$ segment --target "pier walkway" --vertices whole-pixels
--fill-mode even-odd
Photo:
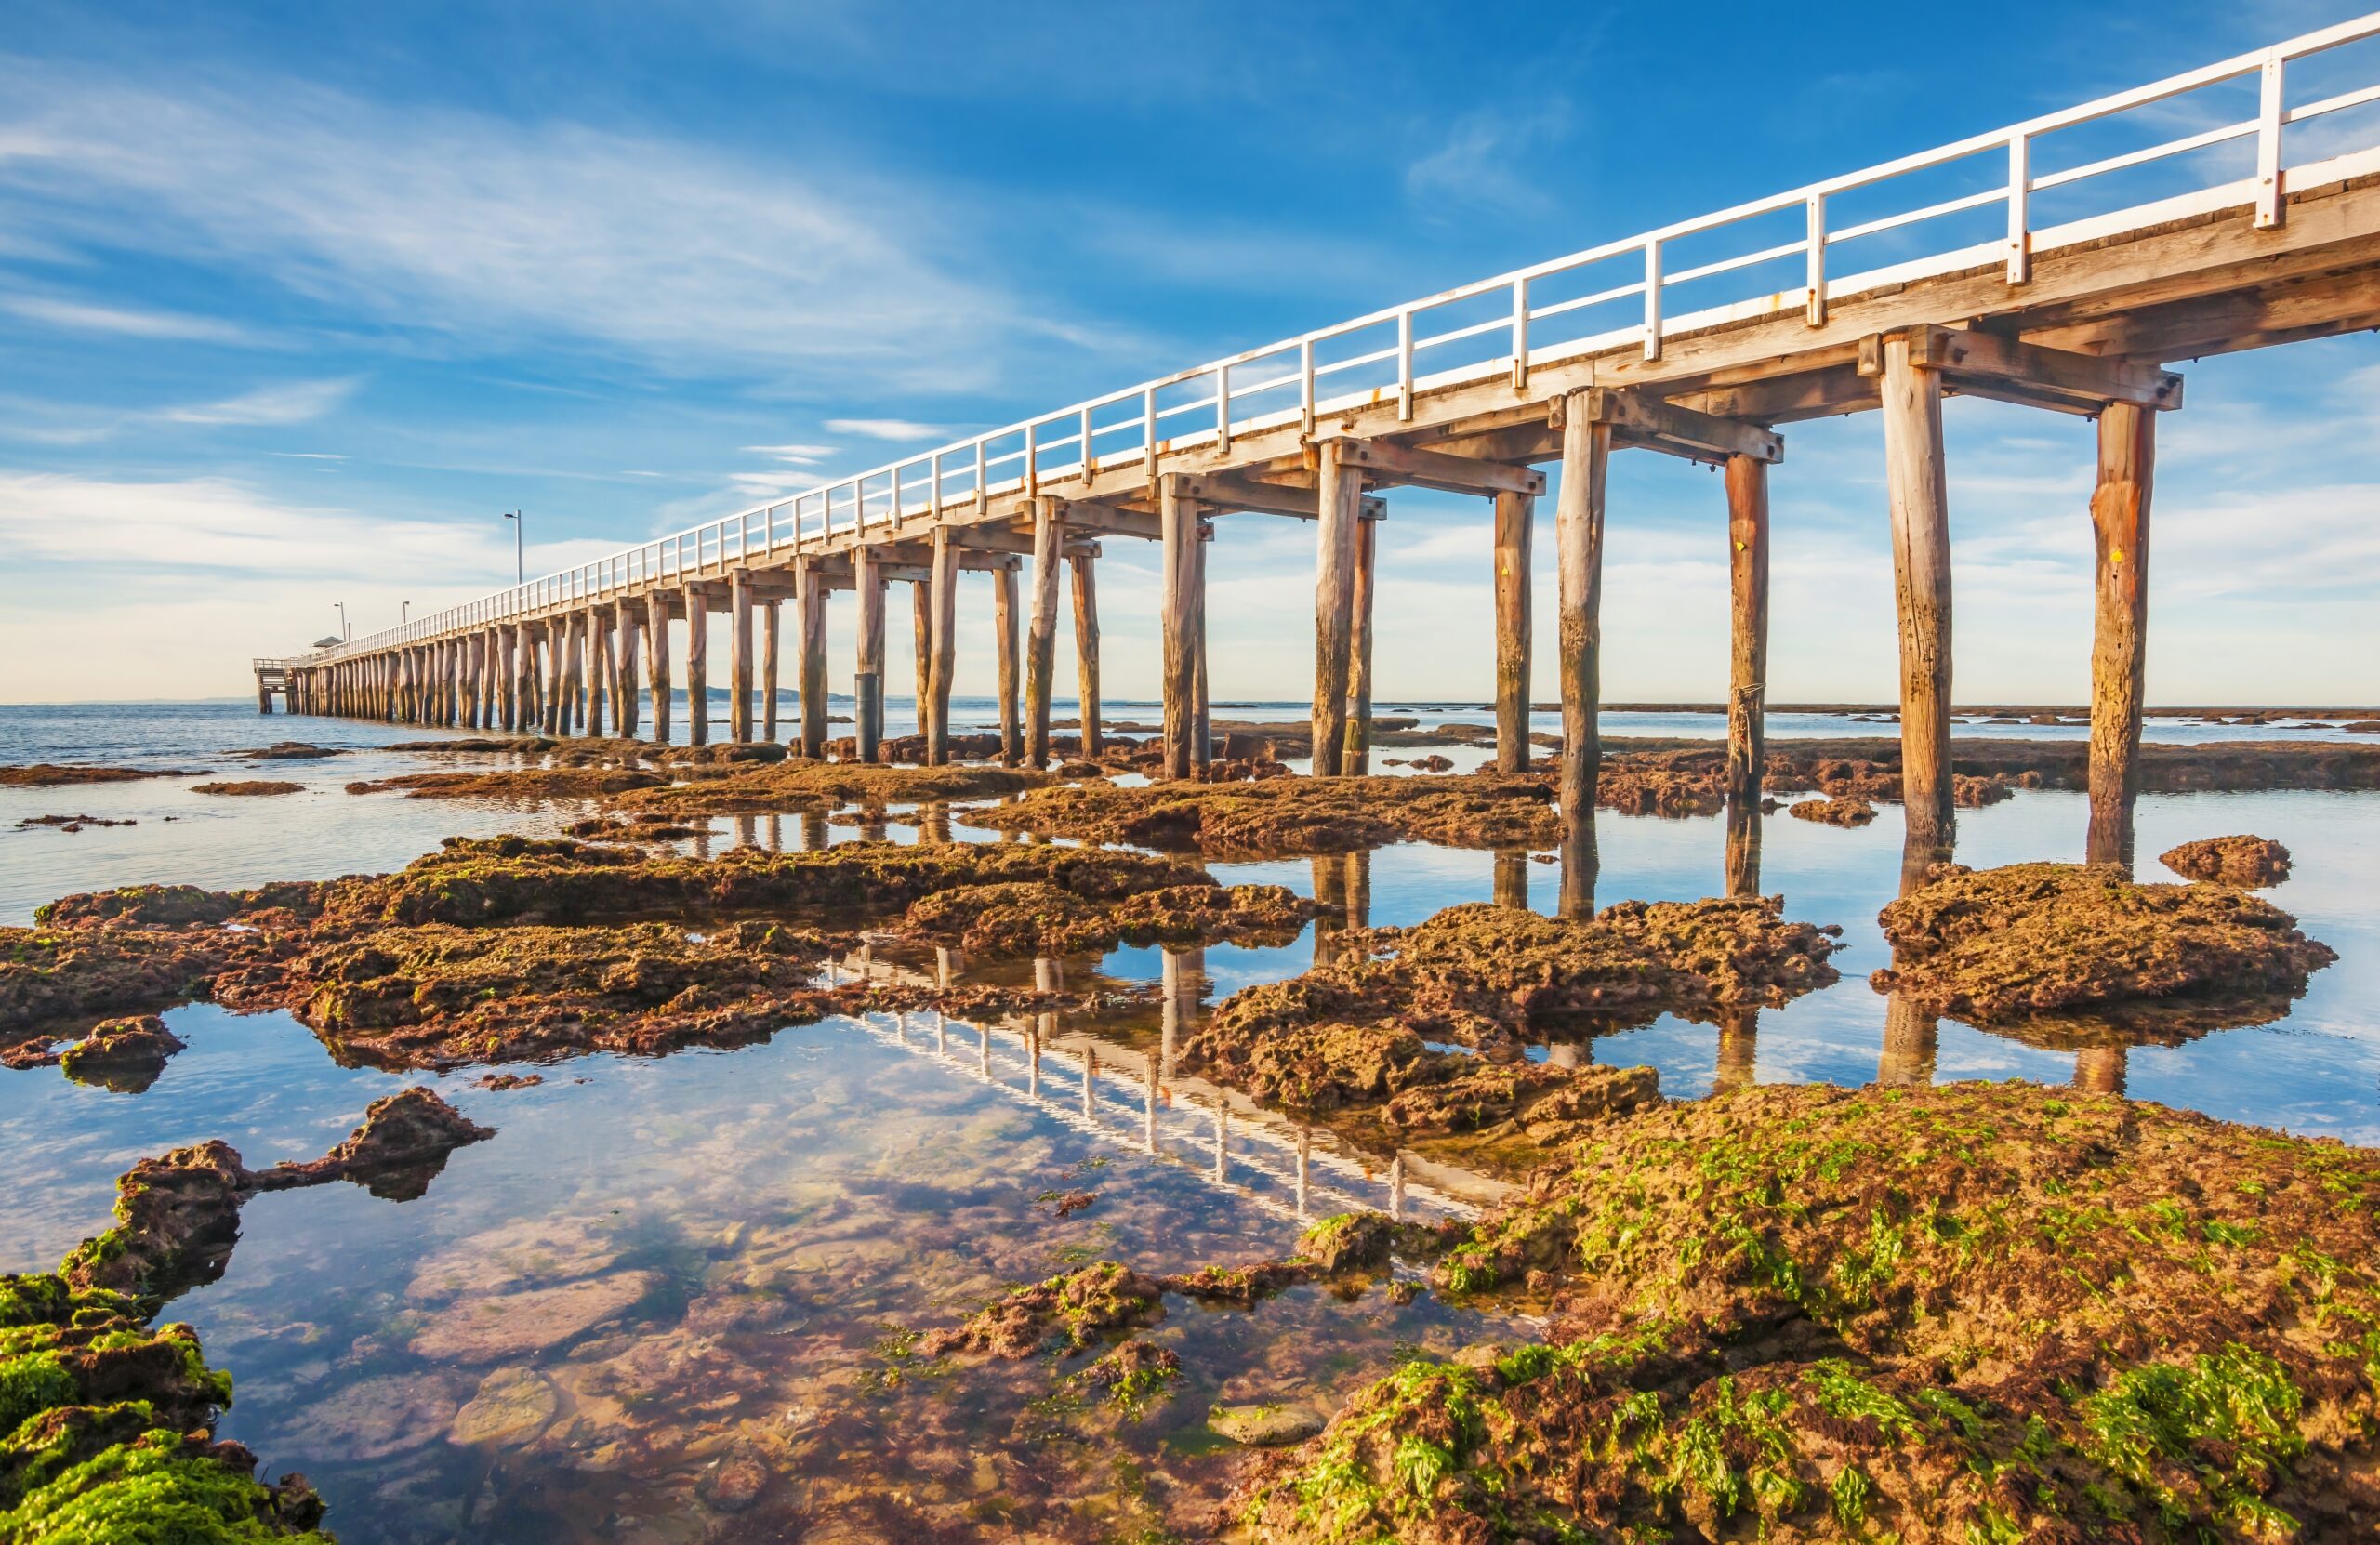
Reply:
[[[882,757],[887,586],[913,586],[925,760],[946,761],[961,574],[990,576],[1005,760],[1048,761],[1062,571],[1069,571],[1085,752],[1099,750],[1098,556],[1111,539],[1161,547],[1166,772],[1192,777],[1207,759],[1205,547],[1235,514],[1311,521],[1317,544],[1313,744],[1317,772],[1368,769],[1374,529],[1399,486],[1451,490],[1493,501],[1499,766],[1524,767],[1532,660],[1529,553],[1554,465],[1563,810],[1589,841],[1597,772],[1598,609],[1609,457],[1640,450],[1724,466],[1725,508],[1712,522],[1731,561],[1730,792],[1756,801],[1761,766],[1769,555],[1768,484],[1792,423],[1827,415],[1881,412],[1898,617],[1903,786],[1911,854],[1949,851],[1953,826],[1949,750],[1952,634],[1944,395],[1982,395],[2097,420],[2096,482],[2083,519],[2096,530],[2091,852],[2128,857],[2137,768],[2156,419],[2184,403],[2175,362],[2380,326],[2380,12],[2162,81],[1453,289],[1052,411],[297,658],[257,662],[260,706],[442,724],[569,732],[638,733],[640,661],[658,736],[668,735],[678,630],[696,741],[707,733],[707,614],[731,617],[729,737],[775,737],[782,610],[792,603],[800,750],[826,753],[830,597],[856,596],[856,756]]]

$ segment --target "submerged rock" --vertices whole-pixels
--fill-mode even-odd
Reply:
[[[164,777],[204,776],[208,769],[155,769],[70,764],[35,763],[20,765],[0,766],[0,787],[39,787],[133,781]]]
[[[1210,1410],[1209,1424],[1220,1435],[1246,1446],[1276,1447],[1302,1443],[1325,1430],[1325,1417],[1306,1406],[1274,1403],[1253,1403],[1236,1405],[1217,1405]]]
[[[1798,819],[1845,827],[1863,825],[1873,821],[1877,813],[1875,807],[1866,799],[1845,796],[1799,801],[1788,807],[1788,813]]]
[[[984,1308],[959,1327],[934,1332],[920,1341],[920,1351],[931,1358],[964,1352],[1006,1358],[1026,1357],[1054,1340],[1070,1350],[1082,1350],[1106,1338],[1109,1332],[1156,1324],[1164,1317],[1163,1285],[1114,1261],[1104,1261],[1017,1288]]]
[[[1252,1539],[1279,1542],[1387,1538],[1421,1545],[1597,1538],[2003,1539],[2367,1537],[2380,1526],[2380,1483],[2370,1435],[2380,1423],[2380,1371],[2360,1333],[2380,1308],[2380,1155],[2109,1099],[2018,1085],[1964,1085],[1921,1090],[1770,1087],[1641,1111],[1610,1123],[1519,1201],[1483,1217],[1438,1269],[1450,1290],[1481,1295],[1536,1275],[1550,1314],[1542,1341],[1405,1367],[1355,1396],[1314,1443],[1256,1464],[1225,1512]]]
[[[387,1200],[411,1200],[423,1195],[455,1149],[492,1138],[496,1130],[469,1120],[430,1089],[416,1086],[380,1099],[368,1107],[363,1125],[322,1158],[304,1164],[283,1164],[253,1178],[257,1189],[271,1191],[348,1178]]]
[[[1884,907],[1878,919],[1895,952],[1893,967],[1874,973],[1872,984],[1927,1010],[1983,1021],[2081,1006],[2175,997],[2254,1000],[2302,993],[2308,974],[2337,958],[2334,951],[2298,931],[2294,917],[2259,899],[2226,887],[2135,883],[2119,865],[2080,865],[2042,863],[1976,871],[1957,865],[1939,865],[1924,887]]]
[[[484,1377],[472,1399],[455,1414],[448,1434],[450,1441],[459,1445],[483,1445],[500,1447],[526,1446],[550,1424],[559,1410],[559,1395],[550,1380],[531,1367],[518,1367],[499,1369]]]
[[[436,1361],[467,1364],[494,1362],[540,1352],[570,1340],[618,1316],[652,1291],[661,1279],[652,1272],[629,1271],[554,1287],[497,1295],[463,1297],[442,1311],[410,1342],[414,1355]]]
[[[275,780],[231,780],[192,785],[190,792],[214,796],[243,797],[272,797],[302,792],[305,786],[293,782]]]
[[[81,1043],[68,1048],[58,1058],[64,1074],[82,1082],[98,1084],[121,1092],[140,1092],[152,1085],[173,1055],[187,1046],[154,1014],[102,1020]]]
[[[2165,852],[2159,858],[2166,866],[2188,878],[2253,889],[2278,885],[2288,878],[2293,865],[2288,848],[2276,841],[2244,834],[2188,841]]]

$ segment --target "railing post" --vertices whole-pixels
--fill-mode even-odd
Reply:
[[[1805,202],[1806,234],[1806,299],[1805,315],[1808,325],[1815,327],[1824,325],[1827,316],[1826,238],[1826,196],[1814,193]]]
[[[2019,131],[2011,136],[2008,143],[2009,175],[2007,192],[2007,283],[2019,285],[2030,281],[2030,218],[2029,214],[2030,171],[2029,136]]]
[[[1316,419],[1316,379],[1313,340],[1309,337],[1300,341],[1302,432],[1309,438],[1313,434]],[[1155,440],[1154,392],[1148,393],[1149,412],[1150,469],[1153,480],[1156,457]]]
[[[1513,383],[1515,391],[1526,390],[1528,373],[1529,333],[1529,281],[1526,276],[1514,280],[1512,325]]]
[[[1156,389],[1151,386],[1143,388],[1143,420],[1144,445],[1144,475],[1153,486],[1156,479],[1158,456],[1157,442],[1157,418],[1156,405]],[[1306,427],[1311,431],[1311,416],[1309,411]]]
[[[1218,449],[1228,449],[1231,437],[1229,364],[1223,363],[1215,368]]]
[[[2281,152],[2283,112],[2284,61],[2279,55],[2268,59],[2262,67],[2257,139],[2257,202],[2254,227],[2260,230],[2279,229],[2284,222]]]
[[[1412,313],[1408,310],[1398,312],[1398,397],[1400,420],[1410,420],[1413,416],[1413,335]]]
[[[1083,463],[1083,479],[1087,484],[1093,479],[1096,469],[1093,449],[1093,413],[1091,407],[1085,406],[1080,413],[1080,436]]]
[[[1645,274],[1644,290],[1645,310],[1643,357],[1648,362],[1659,361],[1661,350],[1661,310],[1662,264],[1661,243],[1658,240],[1648,240],[1645,246]]]

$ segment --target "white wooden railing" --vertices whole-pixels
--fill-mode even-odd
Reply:
[[[1141,460],[1153,478],[1161,456],[1228,447],[1232,438],[1394,399],[1401,418],[1412,417],[1416,393],[1509,376],[1520,390],[1536,366],[1635,344],[1653,361],[1673,333],[1799,310],[1817,326],[1832,298],[2004,259],[2008,284],[2027,283],[2034,253],[2253,201],[2260,228],[2281,223],[2286,188],[2347,170],[2380,154],[2380,113],[2345,123],[2350,134],[2293,165],[2284,153],[2288,129],[2380,101],[2380,60],[2344,51],[2380,35],[2377,12],[2250,53],[1861,170],[1656,229],[1210,363],[883,465],[310,655],[316,664],[550,611],[663,581],[719,574],[739,563],[964,504],[1065,485]],[[2164,178],[2153,195],[2042,225],[2044,198],[2147,171]],[[2315,59],[2367,83],[2289,105],[2292,66]],[[2166,129],[2176,117],[2208,125],[2120,151],[2085,144],[2094,129]],[[1856,243],[1888,260],[1837,276],[1831,255]],[[1876,190],[1918,201],[1835,224],[1845,205],[1887,202]],[[2254,83],[2254,111],[2241,118],[2218,97]],[[1755,244],[1739,252],[1699,253],[1702,238],[1726,236]],[[1981,185],[1928,190],[1927,179]],[[2072,164],[2040,169],[2057,152]]]

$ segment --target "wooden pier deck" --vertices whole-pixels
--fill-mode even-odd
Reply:
[[[1979,395],[2097,419],[2096,486],[2085,509],[2096,535],[2091,852],[2128,859],[2137,761],[2156,419],[2185,401],[2175,362],[2380,326],[2380,12],[2144,86],[1455,289],[1056,410],[299,658],[258,663],[260,707],[282,680],[291,708],[443,724],[603,733],[668,734],[674,625],[723,611],[731,619],[729,737],[775,739],[781,609],[790,601],[802,752],[826,752],[826,611],[836,591],[857,596],[857,755],[882,755],[886,586],[912,586],[927,760],[947,760],[961,574],[991,576],[1005,760],[1048,759],[1063,567],[1069,570],[1086,750],[1098,749],[1097,558],[1111,539],[1161,546],[1165,772],[1193,777],[1207,759],[1205,548],[1232,514],[1309,520],[1316,533],[1314,764],[1318,774],[1368,768],[1373,529],[1400,486],[1466,492],[1493,502],[1499,766],[1524,766],[1532,667],[1529,554],[1554,466],[1563,811],[1590,849],[1597,762],[1598,615],[1609,457],[1639,449],[1726,467],[1712,537],[1729,552],[1734,642],[1728,697],[1732,793],[1758,798],[1770,542],[1767,486],[1797,420],[1880,411],[1897,601],[1903,784],[1912,860],[1949,851],[1954,829],[1948,753],[1953,644],[1943,396]],[[708,736],[707,627],[681,628],[695,741]],[[638,723],[641,659],[655,723]]]

